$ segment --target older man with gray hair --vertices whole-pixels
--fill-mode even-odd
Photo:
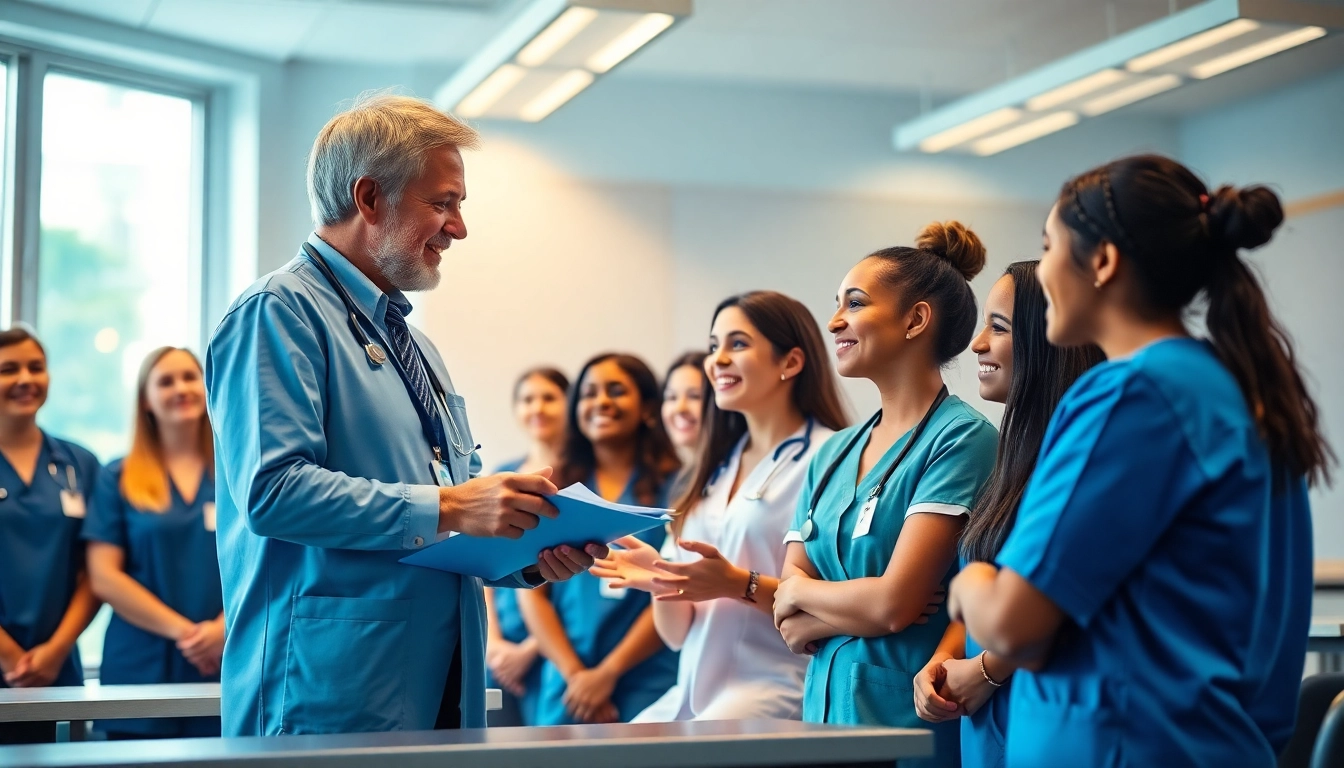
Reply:
[[[467,234],[460,207],[466,195],[462,149],[478,145],[474,130],[420,99],[379,93],[365,95],[321,129],[309,157],[308,190],[316,229],[291,263],[257,281],[233,303],[210,342],[206,364],[209,406],[217,428],[216,521],[227,630],[222,672],[223,733],[228,736],[484,727],[484,618],[481,580],[402,564],[398,559],[451,533],[517,538],[557,511],[545,498],[556,492],[549,471],[478,478],[480,464],[464,406],[433,343],[405,321],[411,307],[403,293],[436,287],[443,253]],[[539,553],[538,562],[492,586],[525,588],[568,578],[587,569],[607,548],[592,543],[582,550],[564,547]]]

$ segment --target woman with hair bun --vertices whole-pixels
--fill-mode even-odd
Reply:
[[[956,221],[926,226],[913,247],[891,247],[869,255],[850,270],[839,287],[838,306],[828,326],[835,339],[839,375],[872,380],[881,393],[882,408],[860,426],[839,431],[811,460],[788,541],[786,561],[774,601],[775,623],[794,652],[813,654],[803,691],[804,721],[931,728],[935,734],[935,757],[911,765],[959,766],[959,730],[956,721],[930,725],[917,718],[911,681],[937,648],[949,621],[940,596],[956,567],[957,543],[972,505],[994,466],[997,432],[986,418],[946,390],[940,369],[968,347],[980,319],[969,281],[983,269],[986,251],[976,235]]]
[[[1045,224],[1045,252],[1037,273],[1047,298],[1047,338],[1059,347],[1096,343],[1110,359],[1082,376],[1061,400],[1046,434],[1039,460],[1018,511],[1017,521],[993,563],[972,563],[953,581],[949,608],[980,646],[1024,669],[1015,676],[1007,742],[1008,766],[1273,765],[1293,727],[1312,599],[1312,539],[1307,484],[1326,480],[1333,457],[1319,430],[1317,410],[1297,369],[1287,335],[1272,316],[1259,283],[1238,252],[1265,244],[1284,217],[1277,197],[1265,187],[1209,189],[1182,164],[1147,154],[1119,160],[1067,181]],[[1207,339],[1192,338],[1182,315],[1201,293],[1208,299]]]

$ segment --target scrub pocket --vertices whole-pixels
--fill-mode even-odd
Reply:
[[[363,732],[401,730],[405,707],[410,601],[328,597],[296,596],[293,603],[281,715],[284,734]]]
[[[445,399],[451,419],[451,423],[445,423],[444,428],[450,442],[450,446],[445,446],[444,455],[451,462],[454,478],[457,483],[465,482],[471,473],[471,459],[473,454],[463,457],[451,443],[455,442],[465,450],[473,448],[475,444],[467,417],[465,398],[453,393],[445,393]]]
[[[905,727],[925,727],[914,712],[913,699],[913,674],[907,672],[854,661],[850,667],[848,714],[845,723]]]
[[[1114,710],[1091,705],[1049,703],[1037,701],[1022,701],[1022,697],[1014,697],[1007,741],[1007,765],[1050,766],[1083,766],[1106,768],[1124,765],[1121,745],[1121,730]]]

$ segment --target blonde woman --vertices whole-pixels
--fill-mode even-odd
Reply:
[[[196,357],[187,350],[165,346],[151,353],[142,365],[138,380],[134,432],[130,453],[103,472],[83,534],[88,543],[89,570],[95,594],[116,611],[107,629],[100,678],[106,684],[180,683],[218,681],[224,633],[220,579],[215,540],[213,435],[206,409],[202,369]],[[106,721],[108,739],[210,736],[220,736],[219,718],[183,718]]]

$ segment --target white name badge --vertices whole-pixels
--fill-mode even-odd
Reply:
[[[878,500],[878,497],[870,497],[864,504],[860,511],[859,516],[852,535],[852,539],[857,539],[866,535],[870,532],[871,526]]]
[[[216,511],[215,504],[210,502],[205,502],[202,507],[203,515],[204,527],[206,531],[212,532],[216,532]]]
[[[601,578],[599,581],[599,595],[605,598],[617,600],[623,599],[627,594],[629,588],[625,587],[618,588],[613,586],[611,579]]]
[[[448,464],[441,460],[436,460],[431,462],[430,466],[435,476],[436,482],[439,487],[452,487],[454,484]]]
[[[86,506],[83,494],[75,491],[65,490],[60,490],[60,497],[63,514],[67,517],[81,519],[85,518],[86,512]]]

